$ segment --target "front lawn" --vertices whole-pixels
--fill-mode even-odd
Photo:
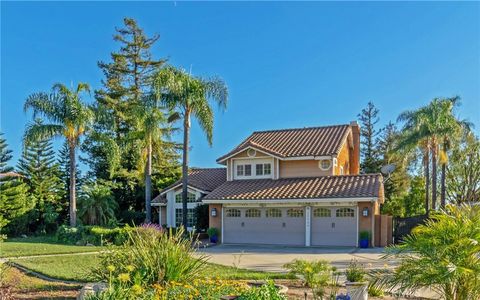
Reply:
[[[78,255],[74,255],[39,257],[20,259],[13,259],[12,261],[31,270],[41,273],[50,277],[67,280],[86,282],[92,280],[89,276],[89,270],[99,263],[99,254],[86,254]],[[209,264],[205,271],[205,277],[214,277],[222,279],[254,280],[271,279],[285,279],[292,278],[290,275],[281,273],[274,273],[248,270],[214,264]]]
[[[44,236],[40,237],[16,238],[10,238],[0,244],[0,257],[7,257],[30,256],[34,255],[57,254],[79,253],[84,252],[94,252],[104,250],[106,247],[94,246],[84,246],[68,245],[56,243],[54,237],[50,236]]]

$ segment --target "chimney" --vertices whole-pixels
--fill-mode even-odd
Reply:
[[[351,120],[350,125],[352,131],[353,143],[353,150],[352,155],[350,158],[350,174],[354,175],[359,174],[360,170],[360,127],[357,122],[358,121],[352,121]]]

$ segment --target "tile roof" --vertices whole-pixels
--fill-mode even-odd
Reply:
[[[249,147],[253,147],[268,153],[282,158],[308,156],[336,155],[340,150],[345,138],[350,130],[350,125],[340,125],[320,127],[313,127],[265,131],[256,131],[231,151],[223,156],[217,159],[217,162],[221,162],[228,157]]]
[[[226,168],[192,168],[189,172],[188,181],[188,185],[197,189],[207,192],[211,192],[226,181]],[[160,203],[167,200],[162,196],[162,193],[174,187],[181,185],[182,182],[180,178],[176,182],[165,188],[161,191],[159,196],[155,197],[152,201],[152,203]]]
[[[295,178],[287,178],[274,180],[270,179],[261,179],[243,180],[227,181],[212,192],[205,196],[204,200],[263,200],[286,199],[310,199],[335,198],[381,197],[382,177],[380,174],[362,174],[360,175],[349,175]]]

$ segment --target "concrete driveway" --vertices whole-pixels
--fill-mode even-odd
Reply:
[[[275,272],[285,272],[283,265],[295,259],[317,260],[322,259],[328,261],[340,270],[344,270],[348,265],[352,259],[356,259],[368,268],[377,268],[394,267],[397,261],[391,260],[386,261],[381,259],[384,253],[384,248],[375,248],[363,249],[343,247],[330,247],[326,248],[312,247],[259,246],[257,245],[219,245],[208,248],[201,249],[200,251],[210,256],[209,262],[230,266],[235,266],[248,269]]]

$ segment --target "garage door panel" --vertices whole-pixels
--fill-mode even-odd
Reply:
[[[290,217],[286,215],[289,208],[281,208],[281,217],[267,217],[267,209],[263,208],[257,208],[260,212],[260,217],[246,217],[248,209],[240,208],[234,208],[241,211],[240,217],[229,217],[226,215],[224,219],[224,243],[245,243],[289,245],[305,245],[305,218],[303,208],[295,208],[302,210],[303,215],[299,217]]]
[[[314,246],[357,246],[357,240],[356,211],[355,207],[330,207],[326,208],[312,208],[312,229],[311,244]],[[337,213],[340,208],[340,211]]]

